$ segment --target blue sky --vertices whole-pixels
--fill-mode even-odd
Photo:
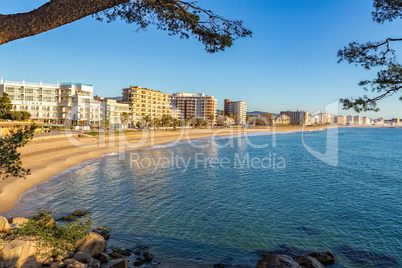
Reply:
[[[337,51],[352,41],[382,40],[388,37],[400,37],[401,22],[378,24],[371,20],[372,0],[341,0],[333,1],[311,0],[307,1],[291,0],[201,0],[199,5],[231,19],[241,19],[254,33],[252,38],[239,39],[228,51],[208,55],[201,43],[193,39],[185,40],[170,36],[165,32],[150,28],[146,31],[135,32],[137,25],[128,25],[123,22],[101,23],[90,17],[30,38],[19,40],[0,46],[0,76],[7,80],[20,80],[24,77],[26,81],[51,83],[60,82],[80,82],[93,84],[98,95],[105,96],[120,96],[122,88],[136,85],[166,92],[201,92],[215,96],[218,100],[218,108],[222,108],[224,98],[247,101],[249,111],[259,110],[271,112],[292,109],[302,109],[313,112],[342,97],[360,96],[366,93],[357,84],[360,80],[373,78],[374,73],[346,63],[337,64]],[[402,117],[402,102],[398,100],[400,94],[379,103],[380,113],[361,113],[373,117]],[[13,1],[1,0],[1,14],[28,11],[48,1],[17,0]],[[340,114],[355,114],[351,111],[341,111]]]

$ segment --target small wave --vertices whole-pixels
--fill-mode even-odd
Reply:
[[[40,190],[43,186],[51,183],[56,182],[60,179],[61,179],[67,174],[74,171],[85,167],[88,166],[97,160],[98,159],[91,159],[81,163],[64,170],[56,174],[45,181],[37,184],[19,196],[19,197],[16,202],[15,208],[12,210],[8,212],[4,213],[4,215],[10,215],[16,212],[20,212],[22,208],[20,207],[26,197],[35,192]]]

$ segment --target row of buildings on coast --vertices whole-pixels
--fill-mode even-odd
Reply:
[[[253,115],[260,118],[264,118],[268,124],[276,119],[277,124],[305,125],[328,125],[333,124],[355,126],[402,126],[402,122],[399,118],[395,118],[388,120],[383,119],[385,118],[371,119],[366,116],[352,115],[343,116],[345,115],[336,115],[329,113],[320,113],[310,114],[306,111],[281,111],[280,114],[265,113],[261,113],[258,115]]]
[[[22,81],[6,81],[1,78],[0,85],[0,98],[6,92],[12,103],[12,111],[28,111],[31,115],[31,121],[39,121],[47,124],[62,125],[69,124],[77,129],[82,129],[86,130],[100,126],[107,117],[110,129],[119,129],[123,127],[122,114],[128,114],[127,125],[134,128],[137,123],[145,118],[160,118],[167,117],[181,120],[200,119],[207,121],[212,125],[216,125],[222,123],[217,113],[217,100],[212,96],[201,93],[197,94],[191,93],[176,93],[170,94],[137,86],[131,86],[122,90],[122,96],[117,98],[106,98],[95,95],[93,86],[89,84],[67,82],[58,84],[33,83]],[[245,124],[247,108],[245,101],[233,102],[229,100],[227,104],[227,113],[235,124]]]
[[[176,93],[170,94],[137,86],[132,86],[122,89],[122,96],[115,98],[106,98],[95,95],[93,86],[89,84],[67,82],[59,84],[32,83],[23,81],[5,81],[1,77],[0,84],[0,98],[5,92],[12,101],[12,111],[25,111],[31,113],[31,121],[38,121],[46,124],[63,125],[70,125],[77,129],[87,130],[99,127],[106,118],[110,129],[122,129],[124,124],[129,127],[134,127],[145,118],[168,118],[182,120],[181,122],[192,119],[197,120],[201,119],[212,125],[228,126],[233,125],[318,125],[333,124],[357,126],[398,126],[402,125],[399,119],[386,120],[382,118],[373,120],[367,117],[335,115],[327,113],[310,114],[306,111],[283,111],[278,114],[268,113],[248,114],[246,101],[233,101],[229,99],[224,99],[224,111],[217,110],[217,99],[212,96],[201,93]],[[123,123],[123,114],[126,115]]]

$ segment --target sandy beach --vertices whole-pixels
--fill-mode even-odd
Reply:
[[[287,132],[302,131],[302,126],[285,126],[274,129],[265,127],[249,128],[196,129],[178,130],[165,130],[134,132],[130,132],[125,134],[100,136],[80,135],[66,135],[43,137],[36,137],[24,147],[20,149],[23,167],[31,169],[31,174],[26,179],[18,178],[10,178],[0,182],[0,214],[9,211],[13,209],[19,196],[37,184],[45,181],[60,172],[88,160],[94,159],[109,153],[140,148],[148,148],[155,145],[165,144],[178,141],[189,140],[211,137],[223,136],[239,135],[247,133],[270,132]],[[314,130],[323,129],[326,127],[320,126],[307,127],[303,130]]]

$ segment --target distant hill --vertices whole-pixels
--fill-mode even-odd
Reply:
[[[254,111],[252,112],[247,112],[247,115],[254,116],[259,116],[263,113],[267,113],[266,112],[260,111]]]
[[[104,99],[111,99],[119,101],[123,99],[122,98],[121,96],[119,97],[107,97]]]

